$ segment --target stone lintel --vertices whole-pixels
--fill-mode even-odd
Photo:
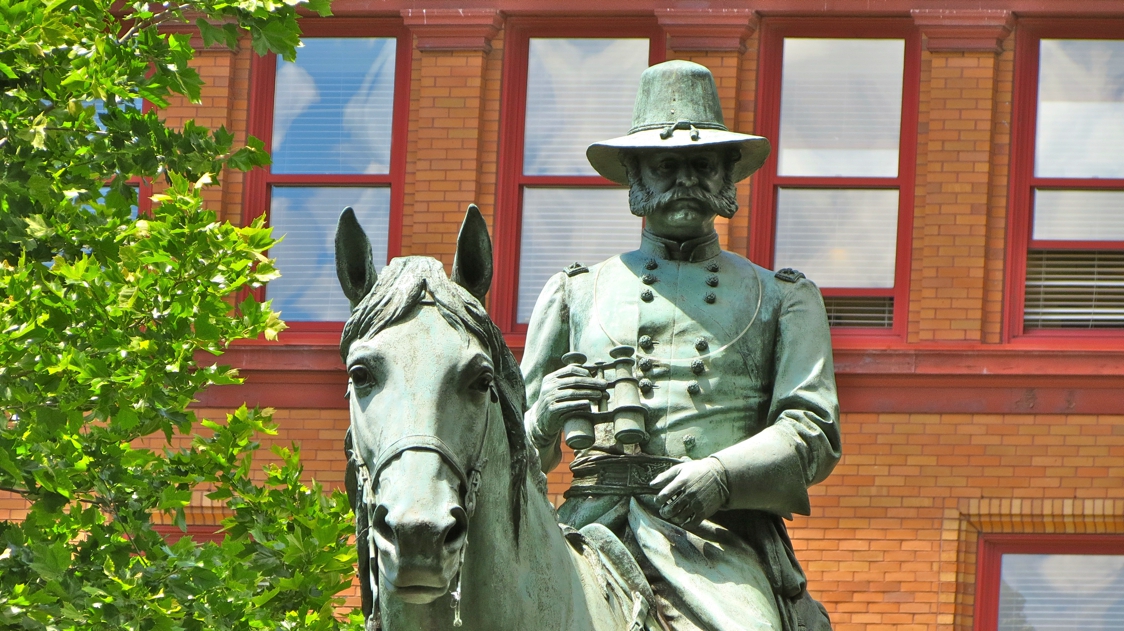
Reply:
[[[403,9],[401,13],[405,26],[415,35],[418,49],[422,51],[448,51],[463,50],[491,52],[491,39],[500,31],[503,19],[502,13],[496,9]]]
[[[745,51],[745,42],[753,33],[757,25],[756,11],[749,9],[685,9],[668,8],[655,11],[658,22],[667,34],[669,48],[676,51],[735,51],[740,53]]]
[[[926,48],[931,52],[952,52],[975,51],[1000,52],[1002,48],[1002,42],[1011,32],[1014,22],[1012,11],[1002,10],[913,9],[911,13],[915,24],[926,38]]]

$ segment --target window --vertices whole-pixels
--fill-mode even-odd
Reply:
[[[1055,629],[1082,629],[1092,631],[1118,629],[1124,608],[1124,535],[981,535],[977,571],[976,631],[1045,631]]]
[[[1084,330],[1124,330],[1124,39],[1096,39],[1114,34],[1119,37],[1124,25],[1047,23],[1033,20],[1020,29],[1017,43],[1015,113],[1011,193],[1011,238],[1009,288],[1012,309],[1009,325],[1012,334],[1071,334]]]
[[[498,274],[492,314],[503,331],[524,331],[537,297],[548,278],[574,262],[592,264],[639,246],[642,222],[628,211],[627,190],[599,176],[588,163],[584,153],[590,143],[626,134],[631,125],[632,111],[641,72],[663,58],[663,39],[654,20],[615,19],[609,25],[602,20],[511,20],[506,36],[505,85],[501,156],[500,190],[496,216]]]
[[[339,289],[334,266],[334,235],[337,218],[344,207],[352,206],[371,243],[378,270],[398,251],[404,174],[404,130],[408,79],[409,38],[402,36],[402,27],[387,21],[302,19],[303,43],[293,63],[274,55],[255,58],[251,133],[263,140],[271,153],[272,166],[255,172],[248,184],[246,215],[248,220],[268,209],[268,218],[276,236],[285,237],[271,252],[283,276],[269,284],[264,294],[295,331],[337,331],[349,313],[347,301]]]
[[[895,20],[839,21],[778,20],[766,23],[763,33],[757,119],[759,134],[771,139],[774,149],[755,182],[751,259],[770,268],[795,267],[821,287],[830,322],[837,333],[904,335],[913,195],[919,77],[919,38],[911,26]]]

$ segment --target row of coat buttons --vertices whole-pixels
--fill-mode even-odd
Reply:
[[[652,302],[655,296],[653,291],[646,287],[641,293],[640,297],[645,302]],[[657,277],[651,274],[644,274],[641,278],[642,283],[646,285],[652,285],[659,281]],[[719,279],[717,275],[712,273],[705,278],[705,283],[711,287],[717,287],[719,283]],[[714,304],[718,298],[714,292],[709,292],[704,295],[704,301],[709,304]],[[645,265],[645,269],[652,270],[659,268],[658,262],[654,259],[648,259]],[[717,262],[713,261],[706,265],[707,270],[713,272],[717,272],[719,267]]]
[[[654,366],[654,361],[650,358],[645,357],[638,360],[638,365],[642,372],[649,372]],[[692,361],[691,368],[692,372],[697,375],[702,374],[705,370],[705,363],[700,359],[696,359]]]
[[[638,380],[638,386],[642,393],[648,394],[656,387],[652,380],[646,378]],[[701,391],[701,387],[697,381],[690,381],[686,388],[687,392],[692,395],[698,395]]]
[[[638,344],[642,349],[650,351],[656,343],[651,336],[646,334],[639,337]],[[694,342],[694,346],[697,351],[702,352],[707,350],[709,346],[708,341],[702,337],[697,337]]]
[[[637,365],[641,371],[646,373],[654,367],[655,363],[651,358],[643,357],[638,360]],[[655,386],[651,379],[645,378],[641,378],[638,383],[640,390],[645,393],[649,393]],[[699,375],[705,371],[705,364],[702,359],[696,359],[692,361],[691,369],[694,374]],[[701,388],[697,381],[692,381],[687,386],[688,393],[694,395],[701,393]]]
[[[659,264],[657,260],[653,258],[649,258],[645,263],[645,269],[650,270],[654,270],[658,268]],[[720,268],[717,261],[709,261],[704,268],[711,272],[717,272]]]

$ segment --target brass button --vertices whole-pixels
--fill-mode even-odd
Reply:
[[[654,342],[651,336],[647,335],[642,335],[638,341],[640,347],[649,350],[654,346]]]
[[[709,304],[714,304],[716,301],[716,294],[713,292],[708,292],[704,297],[704,301]]]
[[[701,389],[699,383],[696,381],[691,381],[687,386],[687,392],[692,395],[696,395],[700,393]]]
[[[658,268],[658,263],[654,258],[649,258],[645,263],[645,269],[654,270]]]
[[[695,341],[694,346],[696,350],[701,352],[707,350],[709,345],[706,339],[702,337],[698,337]],[[643,338],[640,339],[643,340]]]
[[[651,274],[644,274],[641,279],[643,283],[647,285],[651,285],[657,282],[657,278]]]
[[[650,289],[646,289],[641,292],[640,298],[645,302],[650,302],[654,300],[654,293]]]
[[[717,261],[712,261],[707,263],[706,267],[707,271],[714,272],[719,271],[719,265]]]
[[[653,365],[652,359],[647,357],[643,357],[638,361],[638,365],[641,370],[646,372],[652,369]]]
[[[697,375],[702,374],[705,370],[705,365],[702,359],[694,359],[691,365],[691,369],[693,373]]]
[[[645,378],[639,380],[638,385],[639,389],[645,394],[651,392],[654,386],[653,382],[649,379]]]
[[[696,439],[693,435],[689,434],[684,437],[683,442],[684,446],[688,449],[693,448],[696,443]]]
[[[712,274],[707,277],[705,281],[708,286],[715,287],[719,284],[719,279],[717,275]]]

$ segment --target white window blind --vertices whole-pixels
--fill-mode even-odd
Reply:
[[[269,283],[267,293],[274,309],[280,311],[282,318],[291,321],[345,321],[349,315],[349,305],[339,286],[334,263],[334,235],[339,215],[345,207],[352,206],[360,223],[371,242],[376,269],[381,269],[386,264],[390,200],[389,187],[273,187],[272,192],[270,222],[275,237],[284,236],[283,241],[271,249],[270,256],[276,258],[281,277]]]
[[[859,39],[785,38],[783,52],[781,110],[778,155],[778,174],[784,176],[838,176],[895,177],[898,172],[898,157],[901,120],[905,43],[899,39]]]
[[[1002,558],[998,624],[998,631],[1120,631],[1124,620],[1124,555],[1004,554]]]
[[[626,190],[614,188],[587,189],[575,188],[525,188],[524,192],[517,320],[523,323],[528,321],[539,294],[548,279],[574,262],[591,265],[621,253],[634,250],[639,246],[642,222],[628,211],[628,194]]]
[[[597,175],[584,156],[586,149],[591,143],[625,134],[631,126],[632,111],[641,73],[648,67],[649,39],[586,39],[530,38],[524,142],[524,175]]]
[[[305,38],[294,63],[277,58],[272,138],[272,174],[388,174],[394,99],[396,40],[392,38]]]
[[[1024,329],[1063,328],[1124,328],[1124,250],[1062,250],[1044,249],[1028,251],[1024,311]]]
[[[1072,40],[1042,39],[1040,47],[1035,175],[1039,177],[1093,177],[1124,178],[1124,40]]]
[[[791,267],[799,270],[821,287],[842,288],[890,288],[894,287],[898,205],[898,191],[894,189],[814,189],[780,188],[777,195],[777,214],[775,264],[777,268]]]

